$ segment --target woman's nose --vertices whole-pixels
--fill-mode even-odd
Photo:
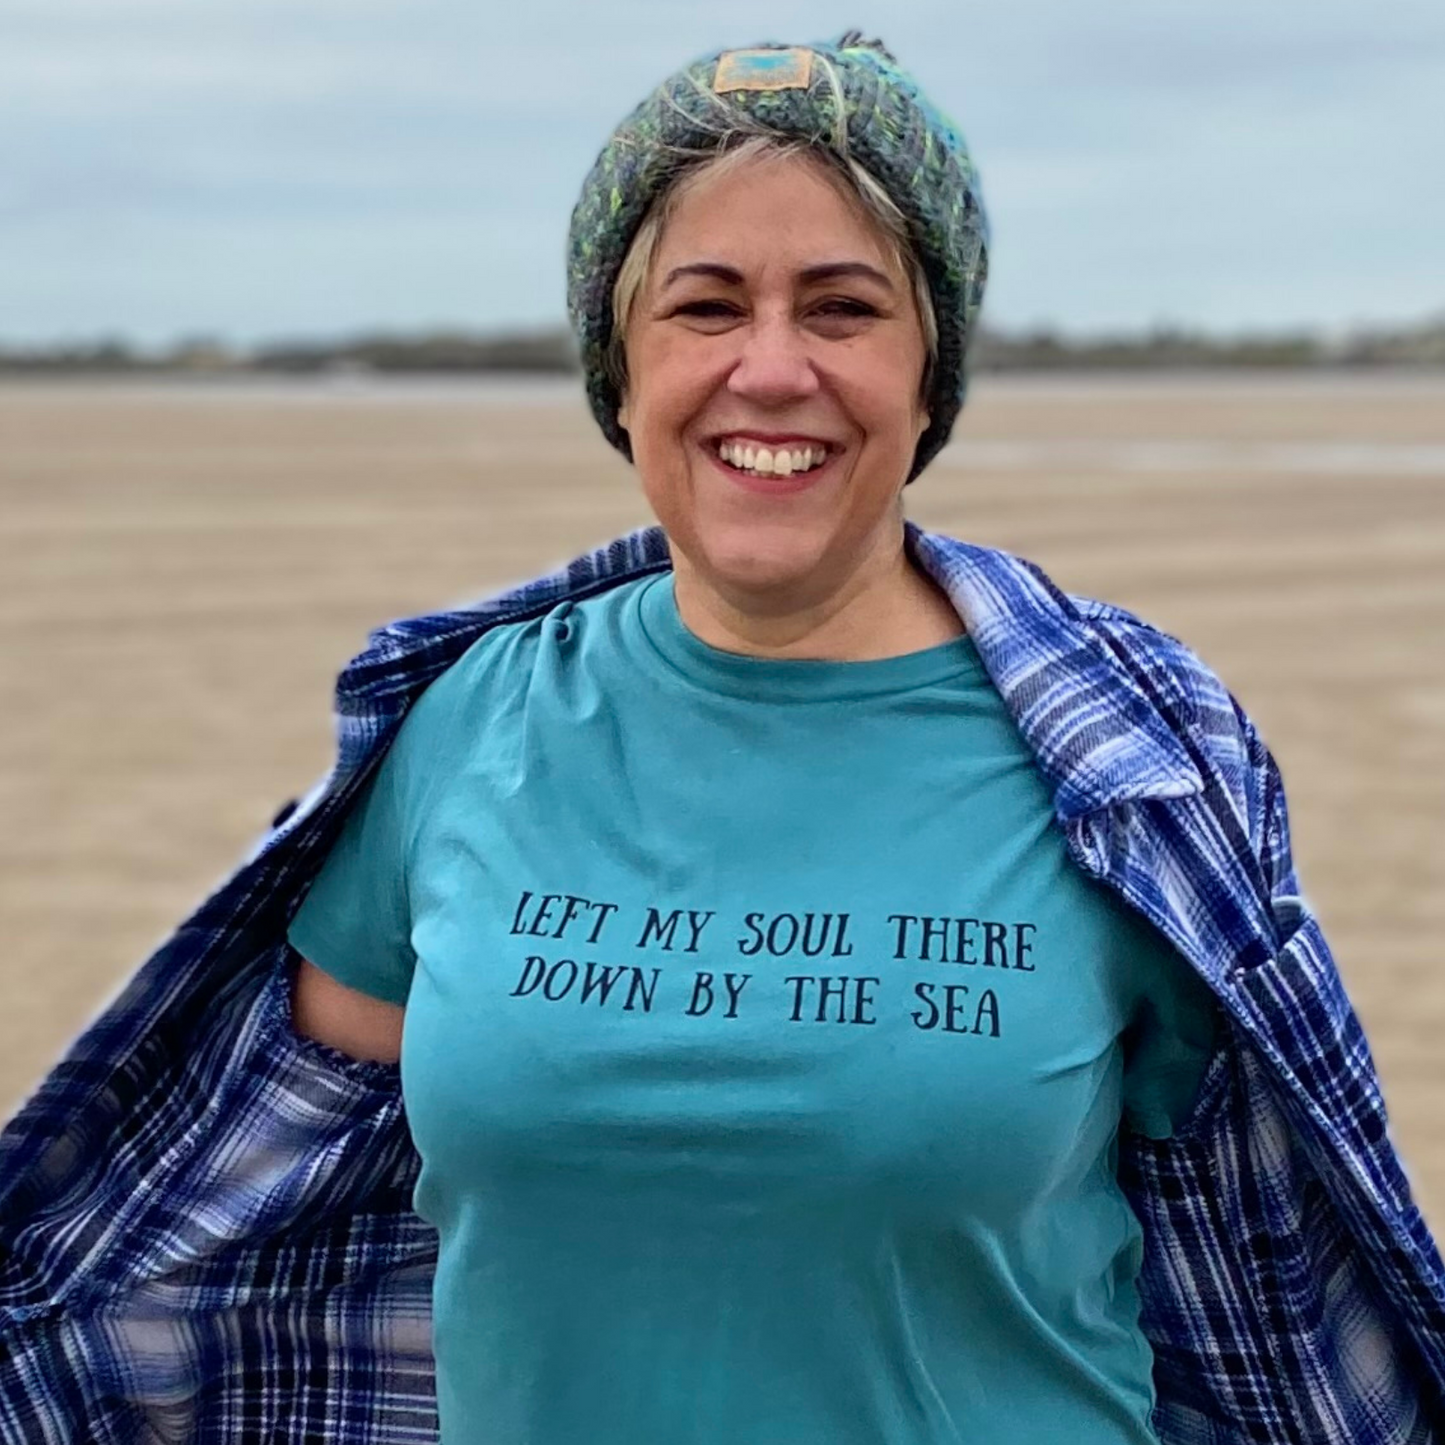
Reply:
[[[811,395],[818,389],[819,379],[809,356],[805,338],[791,319],[757,319],[745,331],[741,353],[728,379],[728,388],[733,394],[767,404],[779,404]]]

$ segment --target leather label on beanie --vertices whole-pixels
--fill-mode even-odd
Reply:
[[[774,91],[792,88],[807,88],[810,82],[813,51],[804,48],[729,51],[720,55],[712,89],[717,93],[736,91]]]

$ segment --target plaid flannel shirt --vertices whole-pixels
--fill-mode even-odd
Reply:
[[[0,1135],[0,1440],[35,1445],[402,1444],[436,1439],[429,1305],[437,1241],[409,1207],[418,1164],[406,1127],[396,1067],[352,1060],[290,1028],[287,924],[351,804],[416,696],[485,631],[670,565],[664,536],[655,527],[621,539],[557,572],[473,607],[385,626],[338,680],[339,756],[332,771],[117,993]],[[1250,722],[1216,678],[1180,644],[1117,608],[1064,595],[1032,563],[909,527],[911,553],[949,594],[1049,784],[1072,857],[1160,927],[1213,988],[1229,1021],[1191,1121],[1171,1141],[1123,1140],[1121,1177],[1143,1224],[1142,1323],[1154,1351],[1162,1445],[1416,1445],[1445,1438],[1445,1271],[1390,1144],[1376,1071],[1324,940],[1295,880],[1280,775]]]

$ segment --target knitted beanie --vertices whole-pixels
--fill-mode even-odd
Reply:
[[[714,53],[689,65],[662,83],[616,129],[589,172],[571,218],[568,258],[568,309],[579,346],[590,406],[607,439],[630,459],[630,442],[617,420],[620,397],[605,364],[613,334],[613,288],[629,246],[649,210],[691,158],[717,150],[734,114],[789,141],[804,141],[839,156],[845,151],[885,189],[903,214],[930,290],[938,326],[938,351],[927,401],[931,421],[920,439],[909,478],[910,482],[944,445],[965,397],[965,356],[981,304],[987,268],[988,231],[976,172],[959,133],[882,46],[851,32],[835,42],[795,48],[772,44]]]

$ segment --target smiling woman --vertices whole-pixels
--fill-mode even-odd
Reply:
[[[1368,1049],[1295,875],[1281,778],[1253,723],[1188,649],[1116,607],[1066,595],[1030,563],[907,523],[903,493],[945,442],[961,406],[987,251],[977,179],[960,136],[881,46],[851,34],[835,44],[724,51],[669,77],[609,138],[573,214],[569,297],[595,417],[633,463],[659,524],[472,609],[395,624],[340,679],[341,763],[146,969],[7,1130],[0,1185],[0,1432],[5,1439],[201,1442],[421,1441],[550,1445],[1427,1445],[1445,1412],[1445,1273],[1395,1157]]]
[[[439,1403],[445,1440],[942,1443],[1067,1440],[1073,1445],[1421,1438],[1445,1361],[1409,1334],[1404,1299],[1419,1283],[1440,1295],[1438,1260],[1371,1303],[1310,1263],[1392,1247],[1346,1233],[1346,1195],[1297,1224],[1311,1178],[1260,1178],[1261,1139],[1302,1102],[1262,1061],[1294,1055],[1294,1078],[1359,1030],[1346,1007],[1317,1038],[1243,1005],[1241,977],[1332,966],[1295,896],[1278,776],[1248,722],[1195,657],[1121,612],[1065,597],[1027,564],[909,529],[902,495],[950,434],[986,267],[986,227],[963,141],[881,48],[850,36],[837,46],[729,51],[672,76],[611,137],[573,216],[571,302],[597,421],[632,462],[658,524],[643,561],[563,592],[551,609],[489,631],[421,698],[289,929],[304,959],[297,1001],[347,987],[395,1005],[409,1121],[422,1164],[414,1205],[441,1235],[435,1298]],[[1386,1143],[1327,1164],[1399,1178]],[[1393,1347],[1364,1372],[1327,1364],[1387,1338]],[[1374,1079],[1358,1065],[1324,1087],[1372,1097]],[[348,1012],[333,1001],[315,1022],[341,1042]],[[1405,1203],[1391,1229],[1431,1246]]]

